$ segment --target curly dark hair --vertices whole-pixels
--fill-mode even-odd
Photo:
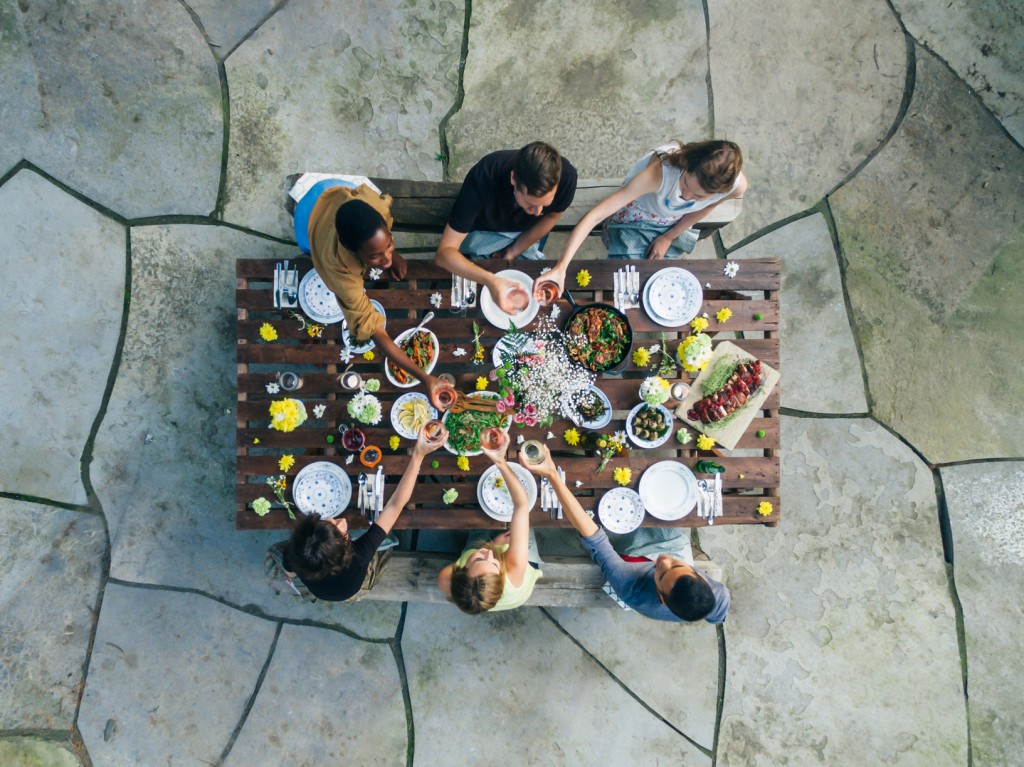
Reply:
[[[284,560],[286,568],[294,572],[304,581],[318,581],[341,573],[351,564],[353,549],[350,537],[338,531],[334,524],[321,518],[319,514],[312,514],[299,521],[284,549]]]
[[[382,228],[387,229],[386,222],[379,212],[370,205],[362,200],[354,199],[343,204],[339,207],[335,217],[335,228],[342,246],[354,254]]]

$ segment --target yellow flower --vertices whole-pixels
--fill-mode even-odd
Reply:
[[[619,467],[614,469],[613,474],[613,479],[620,485],[624,486],[630,484],[632,477],[632,472],[630,468],[626,467]]]
[[[577,284],[581,287],[586,287],[590,283],[591,279],[591,275],[589,271],[585,269],[581,269],[577,274],[576,278]]]
[[[650,361],[650,355],[649,350],[643,347],[639,347],[633,352],[632,359],[633,363],[638,367],[646,367]]]
[[[690,325],[693,332],[698,333],[702,332],[708,328],[709,324],[708,319],[702,316],[699,316],[691,321]]]
[[[325,326],[313,323],[309,323],[306,328],[307,333],[310,337],[317,338],[321,338]]]
[[[697,446],[699,450],[710,450],[716,443],[715,439],[700,433],[697,438]]]
[[[288,454],[283,456],[279,460],[279,468],[281,472],[286,472],[293,467],[295,463],[295,459],[293,455]]]
[[[759,503],[757,508],[758,514],[762,516],[770,516],[773,511],[773,506],[771,502],[767,501],[763,501]]]
[[[564,432],[564,438],[567,444],[574,447],[579,445],[581,438],[580,434],[576,428],[570,428]]]
[[[260,439],[258,438],[254,438],[253,440],[253,444],[257,445],[260,444]]]
[[[278,338],[278,334],[275,328],[269,322],[264,322],[259,329],[260,336],[265,341],[273,341]]]
[[[457,459],[457,466],[460,470],[465,471],[469,471],[470,467],[468,457],[464,456],[459,456]]]
[[[716,319],[719,324],[724,323],[732,316],[733,312],[728,308],[721,308],[716,314]]]
[[[286,432],[292,431],[308,419],[305,407],[302,402],[290,398],[272,402],[269,409],[270,415],[272,416],[271,427],[279,431]]]
[[[375,357],[375,353],[371,350],[366,352],[361,356],[367,361],[373,361]]]
[[[389,445],[391,450],[397,450],[400,444],[400,439],[398,435],[392,435],[389,439]]]
[[[486,390],[488,386],[488,381],[485,377],[479,376],[476,380],[476,390],[479,391]]]
[[[500,476],[495,477],[495,483],[494,485],[496,489],[501,489],[504,485],[504,479]]]

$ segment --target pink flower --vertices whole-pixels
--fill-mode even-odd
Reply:
[[[532,403],[528,403],[524,408],[524,412],[526,416],[536,416],[537,412],[536,406]]]
[[[524,418],[526,427],[535,427],[539,421],[535,417],[528,417]]]
[[[513,418],[514,423],[519,424],[523,424],[525,418],[522,413],[516,413]]]
[[[538,352],[543,351],[545,347],[545,342],[543,341],[537,341],[533,344]]]
[[[514,407],[515,403],[514,397],[513,393],[510,392],[507,396],[504,401],[507,407],[510,408]]]
[[[496,411],[499,413],[505,413],[508,408],[504,400],[499,400],[496,404]]]

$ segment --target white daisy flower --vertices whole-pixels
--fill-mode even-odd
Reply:
[[[345,364],[347,364],[352,361],[353,356],[353,352],[350,346],[344,346],[340,348],[339,355],[340,361]]]
[[[551,312],[550,313],[551,319],[556,319],[560,316],[561,312],[560,308],[557,304],[553,304],[551,308]]]
[[[266,385],[266,391],[270,394],[275,394],[279,393],[280,389],[279,384],[272,382],[267,384]]]
[[[521,434],[517,436],[516,440],[517,444],[522,445],[525,441],[525,437]]]
[[[373,268],[369,270],[368,276],[371,281],[375,281],[381,279],[383,272],[381,268]]]
[[[431,295],[430,300],[431,305],[435,308],[440,308],[443,300],[442,293],[436,292]]]
[[[660,344],[655,344],[648,348],[648,352],[653,355],[659,353],[661,349]]]
[[[706,282],[704,286],[705,288],[709,289],[711,288],[711,284],[710,282]]]
[[[314,415],[316,419],[321,419],[326,411],[326,404],[320,404],[313,407]]]
[[[582,481],[578,480],[576,481],[575,482],[575,487],[578,488],[582,487],[584,483]]]
[[[724,268],[723,273],[726,277],[730,278],[734,278],[738,272],[739,267],[738,263],[734,262],[728,262]]]
[[[466,349],[462,347],[457,347],[453,352],[453,357],[461,357],[466,355],[467,353]]]

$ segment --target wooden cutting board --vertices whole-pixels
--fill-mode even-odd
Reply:
[[[718,446],[730,450],[734,448],[749,426],[754,417],[758,415],[763,404],[779,380],[780,373],[761,361],[762,386],[737,412],[735,416],[725,425],[705,424],[699,420],[690,420],[685,414],[694,404],[705,396],[702,390],[701,385],[715,368],[717,362],[724,357],[732,357],[737,362],[756,359],[754,355],[748,353],[738,346],[728,341],[721,341],[715,349],[705,370],[701,372],[692,385],[690,393],[675,410],[676,416],[700,432],[715,439]]]

